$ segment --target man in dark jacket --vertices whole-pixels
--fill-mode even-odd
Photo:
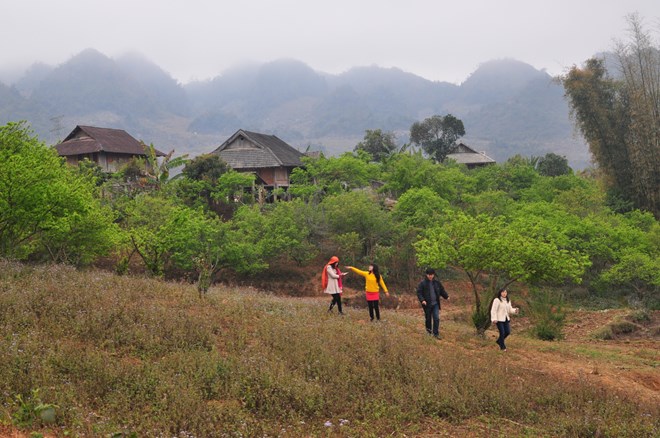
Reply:
[[[449,299],[448,295],[442,284],[436,279],[435,270],[431,268],[427,268],[425,272],[425,277],[418,285],[416,290],[418,298],[425,312],[425,319],[426,329],[428,333],[439,339],[439,325],[440,319],[439,315],[440,307],[440,298]]]

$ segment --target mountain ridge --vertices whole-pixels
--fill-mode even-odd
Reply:
[[[464,122],[467,134],[463,140],[501,162],[514,154],[541,156],[550,151],[565,156],[574,168],[588,167],[588,152],[583,140],[575,137],[562,87],[547,74],[521,61],[509,59],[494,60],[483,63],[460,85],[426,79],[395,67],[359,66],[337,75],[318,72],[299,60],[281,59],[267,63],[238,66],[208,80],[180,84],[165,71],[142,55],[133,52],[113,59],[94,49],[86,49],[62,64],[52,67],[37,63],[11,86],[0,83],[0,122],[27,120],[43,141],[54,144],[68,134],[76,125],[84,124],[124,129],[137,138],[165,149],[193,155],[209,152],[240,128],[276,135],[299,149],[320,150],[331,155],[351,150],[363,137],[366,130],[380,129],[395,133],[400,144],[408,141],[409,127],[415,122],[435,114],[453,114]]]

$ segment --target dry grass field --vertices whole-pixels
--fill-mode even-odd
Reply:
[[[64,266],[27,266],[0,261],[0,394],[0,436],[22,437],[93,436],[233,437],[238,436],[439,436],[460,437],[503,436],[601,436],[656,437],[660,432],[659,313],[637,319],[635,330],[603,340],[602,327],[614,327],[633,312],[627,308],[605,311],[572,310],[562,341],[548,342],[535,339],[529,334],[530,322],[524,314],[514,320],[506,354],[498,351],[492,329],[481,339],[469,324],[469,293],[459,281],[446,283],[451,299],[443,304],[440,341],[424,334],[422,315],[412,295],[401,293],[383,301],[382,322],[371,323],[358,291],[346,290],[343,298],[349,303],[344,317],[325,312],[329,299],[324,296],[291,297],[247,287],[216,286],[200,301],[193,285],[136,277],[122,277],[94,269],[83,273]],[[40,416],[44,406],[55,407],[55,419],[45,419]]]

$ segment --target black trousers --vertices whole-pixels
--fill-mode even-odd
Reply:
[[[428,304],[423,307],[425,315],[425,324],[427,332],[435,336],[439,336],[439,326],[440,322],[439,311],[439,302],[432,305]]]
[[[508,320],[503,322],[498,320],[497,327],[499,332],[499,336],[496,342],[497,342],[501,350],[506,350],[505,338],[509,336],[511,332],[510,325],[510,321]]]
[[[367,301],[369,310],[369,314],[372,321],[374,320],[374,313],[377,320],[380,320],[379,304],[379,300],[374,300],[372,301]]]
[[[339,293],[335,293],[337,294],[331,294],[332,298],[332,302],[330,304],[328,311],[331,311],[335,304],[337,305],[339,313],[343,313],[342,310],[341,294]]]

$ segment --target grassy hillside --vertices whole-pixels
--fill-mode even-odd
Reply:
[[[547,345],[528,339],[515,327],[508,353],[499,353],[491,339],[477,339],[463,317],[443,309],[443,340],[437,341],[423,334],[419,312],[383,310],[385,322],[368,323],[365,309],[349,308],[347,317],[327,314],[325,298],[285,298],[250,289],[212,288],[207,299],[199,300],[194,286],[140,278],[121,277],[99,271],[79,272],[66,266],[32,267],[0,261],[0,394],[0,432],[20,429],[61,436],[153,436],[202,437],[225,436],[479,436],[492,435],[525,436],[657,436],[660,429],[657,399],[630,393],[586,378],[558,379],[534,362],[548,356],[575,357],[577,349],[562,347],[550,353]],[[646,371],[658,366],[653,349],[627,359],[620,354],[613,360]],[[39,405],[56,405],[54,424],[39,418]],[[605,360],[599,369],[605,374]]]

